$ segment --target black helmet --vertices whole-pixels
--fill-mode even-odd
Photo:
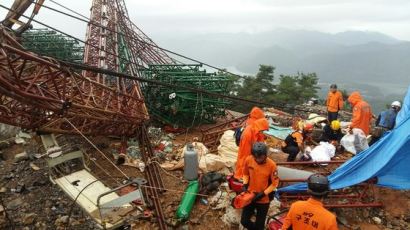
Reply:
[[[251,152],[254,156],[259,157],[257,156],[267,155],[267,149],[268,151],[266,144],[265,144],[262,142],[257,142],[253,144]]]
[[[337,85],[335,84],[331,84],[330,87],[332,89],[337,89]]]
[[[318,196],[326,196],[329,191],[329,182],[327,177],[320,174],[314,174],[310,176],[307,181],[308,185],[308,191],[311,195]]]

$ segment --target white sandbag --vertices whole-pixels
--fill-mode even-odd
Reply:
[[[315,125],[318,124],[327,120],[328,119],[315,113],[311,113],[310,115],[309,113],[308,119],[305,120],[306,123],[309,124]]]
[[[320,142],[318,146],[316,146],[312,151],[311,149],[310,155],[312,159],[312,161],[330,161],[333,156],[334,158],[336,149],[335,146],[327,142]]]
[[[224,159],[224,161],[228,167],[232,167],[233,168],[236,162],[237,158],[238,151],[238,147],[235,142],[234,135],[234,131],[230,130],[226,130],[228,131],[225,131],[220,140],[220,144],[218,147],[218,152],[220,156]]]
[[[340,142],[343,147],[349,152],[353,154],[359,153],[360,152],[368,148],[369,148],[367,138],[363,131],[361,129],[355,128],[352,130],[353,134],[348,133],[342,138]]]
[[[226,165],[223,158],[221,156],[213,154],[207,154],[202,156],[201,156],[199,160],[199,167],[201,171],[205,173],[208,172],[215,171],[219,171],[227,167],[226,166]]]

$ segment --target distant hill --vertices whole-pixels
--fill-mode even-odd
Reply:
[[[338,83],[350,91],[357,89],[363,91],[368,100],[374,100],[384,105],[387,96],[394,98],[401,97],[410,83],[410,42],[402,41],[378,32],[356,31],[349,31],[333,34],[319,32],[315,31],[278,29],[272,31],[254,34],[242,33],[194,34],[156,35],[152,37],[162,46],[200,60],[222,67],[253,75],[257,72],[259,64],[268,64],[276,67],[275,75],[286,74],[293,74],[299,71],[317,73],[324,88],[330,83]]]

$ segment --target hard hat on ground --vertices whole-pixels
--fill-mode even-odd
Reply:
[[[329,182],[326,176],[320,175],[322,174],[314,174],[310,176],[307,181],[308,185],[308,191],[311,195],[318,196],[326,196],[330,189],[329,186]]]
[[[401,103],[398,101],[394,101],[393,103],[392,101],[391,107],[397,107],[401,108]]]
[[[340,129],[340,124],[339,120],[333,120],[331,123],[331,129],[335,131]]]
[[[313,131],[314,127],[313,124],[307,123],[305,123],[303,127],[304,132],[305,131],[309,131],[309,132]]]
[[[240,209],[245,207],[251,203],[255,195],[254,193],[250,192],[243,192],[233,198],[231,205],[236,209]]]
[[[256,157],[262,156],[263,155],[267,155],[267,151],[268,151],[266,144],[265,144],[262,142],[257,142],[252,145],[251,153]]]

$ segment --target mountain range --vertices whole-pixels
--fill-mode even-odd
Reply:
[[[271,65],[275,67],[275,76],[282,74],[294,74],[298,72],[316,72],[320,80],[324,93],[330,83],[336,83],[348,91],[359,90],[366,96],[369,101],[375,100],[379,103],[387,103],[386,98],[393,98],[402,97],[410,83],[410,42],[401,40],[378,32],[364,31],[348,31],[334,34],[315,31],[303,30],[276,29],[271,31],[258,33],[245,33],[161,34],[155,35],[154,38],[159,45],[166,48],[210,64],[248,75],[255,75],[260,64]]]

